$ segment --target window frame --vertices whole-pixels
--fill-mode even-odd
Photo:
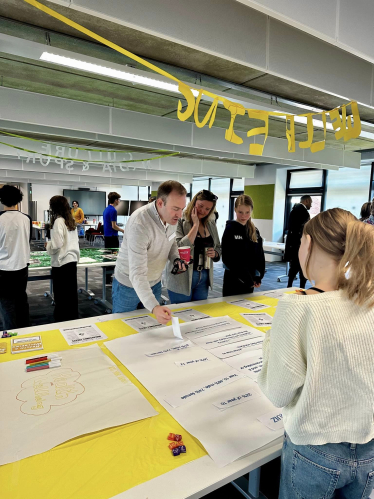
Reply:
[[[371,202],[374,197],[374,162],[372,162],[371,165],[371,173],[369,189],[369,197],[368,201]]]
[[[233,190],[233,186],[234,180],[233,178],[230,178],[230,196],[229,215],[229,219],[232,220],[234,219],[234,211],[235,199],[246,192],[243,190]]]

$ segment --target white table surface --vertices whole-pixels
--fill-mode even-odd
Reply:
[[[84,263],[78,263],[77,266],[79,268],[97,267],[114,266],[116,265],[116,260],[113,260],[109,262],[105,262],[89,263],[90,262]],[[28,271],[34,271],[39,270],[37,271],[46,270],[50,270],[53,268],[50,266],[46,266],[42,267],[29,267]]]
[[[119,494],[113,497],[117,499],[164,499],[168,497],[175,499],[198,499],[247,473],[280,456],[283,440],[282,436],[257,451],[222,468],[217,467],[209,456],[202,457]],[[104,315],[77,320],[18,329],[18,335],[34,334],[49,330],[90,324],[100,322],[100,319],[106,320],[120,319],[137,316],[146,313],[151,313],[146,309],[125,313]],[[181,304],[167,305],[171,310],[240,299],[249,295],[237,295],[229,297],[211,299],[195,302],[190,302]],[[250,298],[261,296],[263,292],[257,292],[250,295]],[[298,288],[282,288],[283,291],[292,291]]]
[[[283,251],[285,250],[285,243],[263,241],[263,246],[264,248],[277,249]]]

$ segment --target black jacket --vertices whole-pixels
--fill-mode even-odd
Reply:
[[[222,259],[224,266],[228,269],[239,279],[250,286],[253,286],[254,283],[260,283],[265,273],[265,260],[263,248],[263,241],[257,228],[256,227],[257,239],[257,243],[254,243],[249,237],[246,226],[236,221],[227,221],[222,240]],[[261,274],[256,277],[256,270]]]
[[[310,216],[308,211],[304,205],[300,203],[296,203],[291,211],[288,224],[288,233],[286,241],[284,260],[289,261],[296,260],[298,257],[298,253],[299,249],[304,225],[310,220]]]

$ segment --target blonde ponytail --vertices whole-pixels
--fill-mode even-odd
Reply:
[[[253,211],[254,206],[252,198],[248,195],[242,194],[236,199],[235,204],[235,209],[242,205],[247,206],[252,208]],[[257,243],[257,235],[256,228],[252,221],[251,216],[246,223],[246,227],[248,234],[249,238],[254,242]]]
[[[365,305],[369,307],[374,306],[374,228],[371,226],[358,221],[348,223],[346,235],[345,251],[339,265],[339,275],[338,288],[344,290],[348,298],[354,301],[360,306]]]
[[[357,305],[370,307],[374,306],[374,227],[357,220],[351,212],[338,208],[334,208],[321,213],[308,222],[304,227],[304,234],[309,235],[312,242],[311,249],[307,258],[306,267],[306,274],[308,274],[308,268],[311,254],[315,245],[328,254],[338,263],[338,289],[343,290],[348,299],[354,301]]]

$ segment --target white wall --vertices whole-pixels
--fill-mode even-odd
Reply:
[[[49,201],[53,196],[58,195],[63,195],[63,189],[71,189],[72,187],[67,185],[67,186],[58,185],[36,184],[32,183],[32,200],[37,202],[37,217],[38,221],[44,221],[44,210],[49,210]]]
[[[285,168],[281,168],[276,171],[275,187],[274,198],[273,217],[272,240],[278,242],[283,242],[284,219],[285,213],[285,200],[286,190],[287,170],[289,170]]]
[[[23,194],[23,199],[21,205],[21,211],[26,214],[30,213],[29,212],[28,208],[29,200],[29,192],[28,188],[27,183],[20,183],[19,186]]]

